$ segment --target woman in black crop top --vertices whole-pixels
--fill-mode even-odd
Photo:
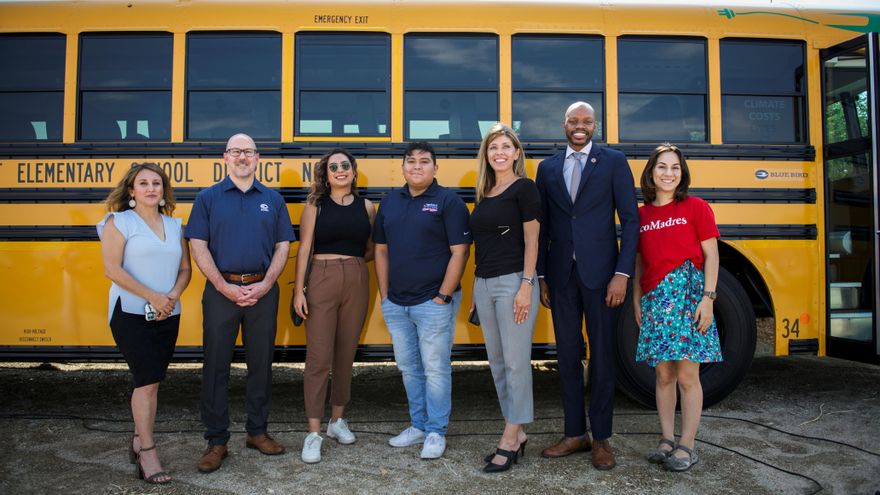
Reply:
[[[366,262],[372,258],[371,228],[375,211],[372,202],[357,195],[357,162],[347,150],[335,149],[321,158],[313,170],[314,180],[300,220],[300,243],[297,256],[296,280],[293,303],[295,312],[305,319],[307,350],[304,377],[305,412],[308,419],[309,433],[303,443],[302,460],[308,464],[321,460],[321,422],[325,411],[328,379],[331,372],[333,377],[330,397],[331,415],[326,434],[341,444],[351,444],[356,440],[342,416],[350,397],[352,366],[368,307],[369,277]],[[311,269],[307,285],[305,278],[311,250]],[[308,292],[304,294],[303,287],[308,287]]]
[[[539,291],[534,288],[539,229],[540,197],[535,183],[526,177],[523,148],[514,131],[500,122],[489,129],[480,147],[476,195],[476,205],[469,220],[475,247],[475,274],[473,300],[480,320],[489,361],[502,413],[505,419],[505,428],[495,452],[486,457],[485,472],[505,471],[524,453],[527,437],[522,425],[533,422],[533,407],[531,361],[532,336],[539,306]]]

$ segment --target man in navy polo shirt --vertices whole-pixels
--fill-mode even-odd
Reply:
[[[254,178],[259,158],[254,141],[246,134],[236,134],[229,139],[224,156],[228,175],[222,182],[201,191],[197,196],[184,234],[190,241],[193,258],[206,279],[203,295],[203,337],[204,355],[201,412],[208,447],[198,462],[198,470],[208,473],[218,469],[227,455],[229,432],[228,392],[230,368],[236,338],[241,328],[248,370],[246,388],[247,431],[246,446],[268,455],[282,454],[285,448],[266,434],[271,394],[271,369],[276,331],[279,291],[276,281],[286,264],[290,243],[295,237],[285,202],[279,193],[263,185]]]
[[[404,447],[424,443],[421,453],[423,459],[439,458],[445,450],[445,435],[451,410],[451,352],[455,323],[461,297],[460,281],[469,253],[471,238],[468,225],[468,211],[463,201],[454,193],[438,185],[435,179],[437,168],[433,148],[427,142],[414,142],[407,147],[402,167],[406,185],[389,193],[383,198],[374,223],[375,263],[383,315],[392,338],[395,357],[402,376],[408,398],[411,426],[388,441],[391,446]]]

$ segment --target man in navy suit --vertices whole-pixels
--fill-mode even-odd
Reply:
[[[639,229],[639,224],[633,176],[623,153],[591,142],[596,125],[594,109],[585,102],[576,102],[567,109],[563,123],[568,145],[566,150],[542,161],[538,168],[536,182],[541,196],[543,217],[541,224],[537,272],[539,276],[542,303],[551,309],[556,341],[565,420],[564,438],[541,453],[545,457],[562,457],[580,451],[592,451],[592,464],[596,469],[607,470],[615,466],[614,455],[608,440],[612,432],[613,401],[615,388],[615,337],[618,309],[625,299],[629,277],[633,276]],[[590,423],[593,434],[592,443],[587,431],[584,407],[584,379],[582,359],[584,353],[583,320],[586,315],[590,351],[591,377]],[[622,232],[619,250],[615,222],[615,211],[620,220]]]

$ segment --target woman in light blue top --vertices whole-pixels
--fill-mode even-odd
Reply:
[[[170,217],[175,205],[172,188],[164,170],[155,163],[141,163],[133,165],[106,200],[110,212],[97,226],[106,276],[111,280],[108,318],[113,336],[133,375],[133,390],[130,403],[136,432],[129,445],[130,462],[135,463],[138,477],[150,483],[167,483],[172,479],[163,469],[156,453],[153,435],[159,382],[163,380],[176,344],[180,317],[180,296],[190,281],[191,267],[188,246],[182,235],[181,220]]]

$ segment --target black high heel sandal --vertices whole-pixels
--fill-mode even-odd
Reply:
[[[172,479],[166,471],[160,471],[151,475],[146,477],[140,461],[140,453],[147,451],[156,450],[156,444],[150,447],[142,447],[137,455],[136,469],[138,477],[148,483],[153,484],[165,484],[170,483]],[[159,479],[163,477],[167,479],[161,480]]]
[[[489,473],[502,472],[510,469],[511,465],[517,462],[517,458],[519,453],[519,449],[515,450],[506,450],[497,448],[494,455],[498,455],[506,458],[504,464],[493,464],[490,459],[484,467],[482,472]]]
[[[128,445],[129,449],[128,453],[129,459],[130,464],[135,464],[137,461],[137,457],[138,453],[134,449],[133,445],[135,438],[137,438],[140,436],[138,434],[134,434],[131,438],[131,440]]]
[[[516,451],[518,452],[520,457],[524,457],[525,447],[528,441],[528,438],[520,444]],[[484,462],[490,463],[496,454],[495,452],[489,454],[484,458]]]

